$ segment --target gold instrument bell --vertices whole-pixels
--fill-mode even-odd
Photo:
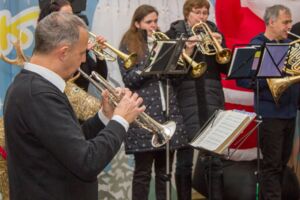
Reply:
[[[267,81],[270,90],[274,100],[277,105],[281,96],[284,91],[290,86],[300,81],[300,39],[299,39],[295,41],[294,41],[289,44],[290,45],[285,62],[285,66],[284,66],[283,70],[287,75],[286,77],[280,78],[268,78]]]

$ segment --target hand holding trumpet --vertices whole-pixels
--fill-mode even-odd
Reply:
[[[113,115],[118,115],[122,117],[129,123],[133,122],[137,117],[140,113],[144,112],[146,107],[145,106],[141,106],[143,101],[144,100],[140,97],[139,97],[137,93],[132,93],[129,89],[125,88],[116,88],[116,90],[119,96],[120,100],[120,101],[116,106],[112,105],[109,98],[109,94],[108,90],[104,90],[102,93],[103,100],[102,103],[102,111],[105,116],[110,119],[111,119]]]
[[[90,40],[88,41],[88,45],[87,49],[90,50],[97,44],[101,49],[105,49],[107,46],[105,44],[107,41],[103,36],[99,35],[95,37],[94,40],[95,41]]]

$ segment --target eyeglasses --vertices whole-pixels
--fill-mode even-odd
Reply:
[[[207,11],[201,11],[197,10],[199,11],[192,11],[190,12],[196,15],[202,15],[200,14],[207,16],[205,15],[209,15],[209,12]]]

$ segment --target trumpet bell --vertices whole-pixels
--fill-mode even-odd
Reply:
[[[220,64],[226,64],[230,62],[231,56],[232,54],[230,49],[226,48],[222,49],[221,51],[217,52],[216,57],[216,61]]]
[[[191,76],[194,78],[198,78],[202,76],[207,70],[207,63],[205,62],[199,62],[201,63],[197,63],[194,67],[192,64],[192,69]]]
[[[131,53],[131,54],[126,57],[126,59],[124,56],[124,65],[126,69],[127,69],[131,68],[135,63],[136,65],[137,59],[137,54],[135,53]]]
[[[167,143],[172,137],[174,135],[176,128],[176,123],[173,121],[169,121],[167,122],[161,126],[163,129],[163,131],[159,133],[153,135],[152,140],[151,142],[153,147],[160,147]]]

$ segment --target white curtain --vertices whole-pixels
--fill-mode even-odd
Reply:
[[[144,4],[148,4],[153,6],[157,8],[159,12],[159,25],[162,31],[168,30],[170,23],[178,19],[183,19],[182,10],[184,0],[112,0],[100,0],[96,8],[94,15],[92,27],[92,31],[99,35],[103,35],[108,41],[111,44],[115,47],[118,48],[120,41],[122,36],[129,27],[134,10],[140,5]],[[108,63],[109,69],[109,79],[114,80],[113,83],[117,82],[118,84],[123,86],[117,62]]]
[[[247,7],[252,11],[258,16],[262,19],[266,8],[273,5],[277,4],[281,4],[287,6],[291,11],[292,15],[293,23],[300,21],[300,11],[299,13],[300,1],[298,0],[255,0],[241,0],[241,5],[245,7]]]

